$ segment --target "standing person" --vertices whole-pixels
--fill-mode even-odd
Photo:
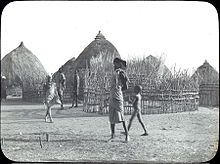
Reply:
[[[66,78],[63,72],[62,71],[61,67],[58,71],[57,80],[57,89],[60,101],[61,101],[61,110],[64,109],[63,104],[64,98],[63,98],[65,87],[66,89]]]
[[[78,107],[78,101],[79,87],[80,81],[78,73],[78,70],[76,70],[74,71],[73,86],[73,95],[72,106],[69,108]],[[75,103],[75,107],[74,105]]]
[[[45,104],[47,109],[46,110],[45,121],[46,123],[49,116],[50,120],[50,123],[54,122],[53,121],[51,113],[51,107],[56,103],[61,104],[61,102],[58,95],[56,85],[56,83],[52,82],[52,78],[49,74],[47,77],[47,80],[43,87],[44,99],[44,104]]]
[[[7,94],[6,91],[7,87],[6,82],[6,77],[5,76],[1,76],[1,101],[4,99],[6,101]]]
[[[137,117],[144,131],[144,133],[140,136],[146,136],[148,135],[145,125],[144,125],[141,113],[141,97],[142,99],[140,92],[141,94],[142,87],[140,85],[136,85],[134,88],[134,91],[135,95],[132,103],[134,108],[134,112],[133,112],[131,117],[129,121],[128,127],[128,131],[129,131],[133,120],[136,115],[137,115]],[[128,101],[131,102],[131,100]]]
[[[111,83],[109,105],[109,118],[111,129],[111,138],[107,141],[111,141],[115,136],[115,124],[120,123],[122,123],[125,133],[126,136],[125,141],[126,142],[130,141],[129,140],[129,136],[124,116],[123,97],[123,90],[127,89],[127,83],[128,79],[123,69],[126,69],[126,61],[123,60],[118,58],[115,58],[113,62],[114,68],[114,70]]]

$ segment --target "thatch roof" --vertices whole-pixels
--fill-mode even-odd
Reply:
[[[198,81],[198,84],[206,84],[215,83],[219,83],[219,74],[207,61],[206,59],[204,63],[202,64],[204,65],[199,66],[195,72],[191,77],[195,80]]]
[[[155,57],[151,55],[148,56],[142,59],[138,59],[128,60],[128,67],[127,72],[130,74],[144,74],[148,77],[150,78],[161,77],[171,75],[171,71],[168,68],[164,63],[162,59]]]
[[[147,56],[149,57],[145,57],[147,58],[145,59],[148,65],[148,66],[150,69],[146,71],[156,71],[157,75],[158,76],[162,77],[160,76],[170,75],[171,73],[171,72],[161,59],[159,59],[151,55]],[[150,75],[150,72],[149,73]]]
[[[83,68],[90,67],[90,59],[93,57],[99,57],[99,55],[102,55],[103,58],[113,57],[120,57],[120,56],[117,50],[112,43],[105,39],[104,35],[99,31],[99,32],[93,41],[82,51],[78,57],[75,62],[75,67],[78,69]]]
[[[62,66],[61,67],[65,75],[66,75],[67,81],[72,78],[73,74],[76,69],[81,69],[90,68],[90,63],[91,59],[96,58],[101,56],[104,62],[107,60],[112,59],[112,60],[116,57],[120,57],[120,56],[117,50],[112,43],[111,43],[107,40],[106,39],[103,34],[99,31],[99,32],[93,41],[81,52],[77,58],[77,59],[72,58]]]
[[[44,81],[47,74],[46,70],[45,69],[37,57],[29,50],[24,46],[23,42],[21,42],[21,44],[15,49],[6,55],[1,61],[1,74],[5,76],[6,76],[7,80],[9,86],[13,85],[17,86],[21,86],[23,89],[23,91],[26,91],[35,89],[39,87],[40,83]]]
[[[61,68],[64,73],[65,71],[65,74],[69,74],[73,73],[73,66],[76,59],[75,58],[74,56],[73,58],[72,58],[65,63],[65,64],[60,67]]]

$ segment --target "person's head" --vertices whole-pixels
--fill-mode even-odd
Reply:
[[[58,72],[61,73],[63,72],[62,66],[61,68],[59,68]]]
[[[75,76],[76,75],[78,74],[78,70],[76,69],[74,72]]]
[[[134,88],[134,92],[137,94],[141,92],[142,90],[142,86],[138,85],[137,84]]]
[[[123,60],[119,58],[115,58],[113,62],[114,66],[114,69],[116,69],[120,68],[125,70],[127,65],[126,66],[126,61]]]
[[[52,76],[51,75],[47,75],[46,79],[47,77],[47,82],[51,82],[52,80]]]
[[[4,76],[1,77],[2,80],[6,80],[6,77]]]

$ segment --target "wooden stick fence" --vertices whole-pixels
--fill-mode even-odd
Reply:
[[[199,92],[191,91],[171,91],[163,93],[162,91],[158,92],[148,91],[144,90],[142,93],[142,100],[141,104],[142,110],[142,114],[151,114],[172,113],[189,111],[193,111],[198,109],[199,100],[198,93]],[[87,89],[84,93],[83,111],[88,112],[94,112],[102,114],[107,114],[109,111],[109,101],[108,103],[109,96],[109,92],[103,92],[92,89]],[[126,101],[126,97],[131,94],[127,92],[127,93],[124,94],[124,114],[131,114],[134,110],[131,104],[130,104]]]

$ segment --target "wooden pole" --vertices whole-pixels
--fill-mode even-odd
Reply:
[[[41,137],[39,137],[39,140],[41,148],[42,148],[42,144]]]
[[[46,133],[46,139],[48,143],[49,141],[49,135],[50,134]]]

